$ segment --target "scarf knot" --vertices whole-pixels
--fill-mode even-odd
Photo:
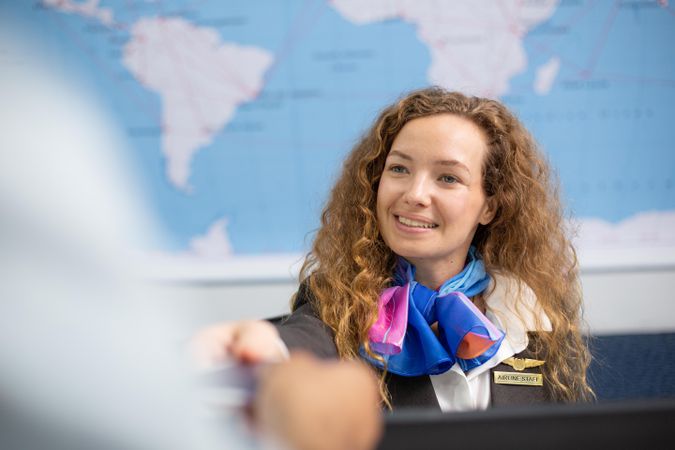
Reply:
[[[372,351],[384,357],[389,372],[405,376],[433,375],[447,372],[457,361],[464,372],[479,366],[496,354],[505,334],[496,328],[484,314],[468,298],[481,293],[488,287],[490,280],[483,263],[476,255],[476,249],[472,246],[469,251],[468,262],[462,272],[446,281],[436,292],[414,281],[415,267],[400,257],[394,277],[394,286],[387,288],[381,293],[378,304],[378,319],[369,331],[369,339]],[[367,355],[362,348],[362,354],[374,365],[383,368],[383,364]],[[431,329],[434,323],[438,323],[438,335]]]

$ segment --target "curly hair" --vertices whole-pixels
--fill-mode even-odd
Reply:
[[[552,400],[570,402],[593,398],[585,376],[590,358],[580,332],[582,301],[576,254],[567,236],[557,186],[545,158],[526,129],[506,107],[494,100],[468,96],[436,87],[411,92],[384,110],[346,158],[341,175],[333,188],[321,216],[321,225],[300,272],[300,283],[307,283],[312,294],[313,305],[321,319],[333,330],[338,353],[343,358],[357,358],[361,345],[371,354],[367,333],[376,320],[379,293],[391,283],[397,255],[384,243],[379,231],[376,210],[378,185],[392,143],[405,124],[413,119],[438,114],[452,114],[469,120],[483,131],[488,149],[483,165],[483,190],[494,202],[496,214],[488,225],[479,225],[473,240],[490,274],[503,273],[520,280],[532,289],[540,306],[551,321],[552,330],[535,341],[534,354],[546,359],[544,371]],[[380,383],[383,399],[389,405],[383,374]]]

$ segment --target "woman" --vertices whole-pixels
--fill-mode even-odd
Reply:
[[[545,160],[521,123],[501,103],[434,88],[413,92],[384,110],[348,157],[322,215],[322,224],[299,275],[301,286],[293,301],[293,314],[276,328],[257,321],[217,326],[205,331],[198,340],[203,354],[215,359],[229,353],[241,359],[261,360],[281,357],[286,348],[308,350],[320,356],[338,356],[344,359],[364,358],[380,371],[381,398],[393,407],[418,406],[440,407],[444,411],[486,408],[491,405],[584,400],[592,395],[584,376],[590,359],[579,332],[581,301],[576,256],[565,232],[560,203]]]

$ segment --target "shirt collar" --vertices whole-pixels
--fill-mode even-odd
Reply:
[[[486,305],[486,316],[499,328],[505,332],[506,339],[515,353],[519,353],[526,349],[529,341],[527,333],[531,331],[551,331],[552,327],[549,318],[537,302],[535,294],[527,284],[512,277],[500,274],[495,274],[488,289],[489,294],[484,298]]]

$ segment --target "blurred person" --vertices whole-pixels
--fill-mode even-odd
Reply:
[[[29,43],[3,41],[0,77],[0,171],[0,277],[0,362],[0,447],[20,449],[82,449],[250,448],[249,439],[234,432],[223,434],[203,419],[191,385],[192,369],[186,364],[177,344],[186,335],[187,326],[166,307],[157,291],[138,276],[134,249],[157,234],[134,187],[134,178],[120,156],[124,149],[113,127],[80,88],[50,73],[37,59]]]
[[[145,278],[138,250],[161,235],[146,212],[130,168],[120,156],[124,148],[112,125],[78,87],[52,76],[23,55],[0,71],[0,120],[4,127],[0,137],[0,216],[0,275],[0,360],[0,448],[55,449],[279,448],[279,442],[296,449],[334,449],[341,431],[323,427],[334,414],[344,414],[352,419],[344,424],[355,430],[365,423],[364,432],[344,444],[353,449],[372,448],[378,437],[380,416],[369,370],[355,364],[326,364],[303,354],[266,369],[258,381],[259,394],[255,396],[255,434],[246,430],[238,410],[214,406],[181,351],[189,326],[167,307],[165,290],[155,288]],[[331,383],[333,391],[318,396],[323,382]],[[363,398],[370,398],[371,409],[360,408]],[[308,433],[320,426],[324,433]]]

